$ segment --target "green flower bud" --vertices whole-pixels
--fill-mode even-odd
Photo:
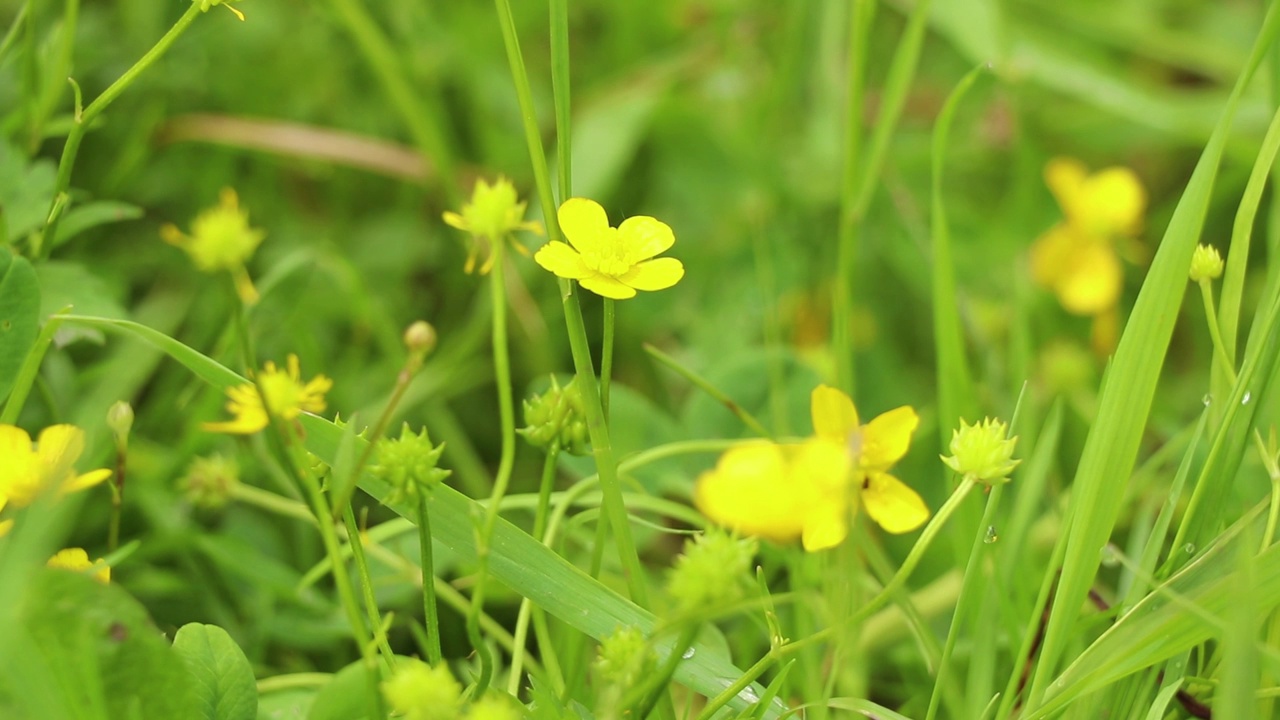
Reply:
[[[427,322],[419,320],[411,324],[404,333],[403,341],[410,353],[420,357],[425,357],[435,348],[437,341],[437,335],[433,326]]]
[[[216,454],[208,457],[198,457],[194,459],[179,484],[188,501],[194,506],[206,509],[220,509],[231,499],[234,490],[240,483],[238,467],[234,460]]]
[[[472,703],[467,716],[467,720],[520,720],[521,714],[516,708],[511,701],[504,697],[493,694],[490,694]]]
[[[425,428],[418,434],[413,433],[406,422],[398,439],[382,438],[376,442],[377,464],[369,468],[370,472],[389,483],[393,487],[387,501],[394,503],[417,499],[421,495],[428,495],[432,489],[450,475],[450,471],[438,468],[437,464],[445,445],[433,446]]]
[[[1189,273],[1190,281],[1199,282],[1220,278],[1223,272],[1224,264],[1216,248],[1199,243],[1194,252]]]
[[[1007,482],[1012,471],[1022,461],[1012,459],[1017,438],[1008,438],[1008,426],[997,419],[988,418],[981,422],[969,425],[961,418],[961,428],[954,430],[950,444],[951,456],[942,456],[943,462],[954,471],[973,481],[986,483]]]
[[[667,578],[667,593],[681,613],[692,612],[730,603],[741,598],[749,579],[750,564],[758,548],[756,539],[738,539],[719,529],[712,529],[685,543],[683,554],[677,558]]]
[[[454,720],[459,717],[462,688],[444,664],[434,667],[418,660],[398,660],[393,676],[381,684],[382,693],[394,711],[407,720]]]
[[[585,416],[585,405],[576,384],[576,377],[563,387],[559,386],[553,375],[549,389],[543,393],[523,402],[526,427],[518,430],[533,446],[545,449],[556,443],[561,450],[574,455],[584,455],[588,452],[589,436]]]
[[[130,404],[124,401],[117,401],[108,408],[106,420],[107,426],[112,432],[117,448],[123,449],[127,447],[129,437],[134,420],[134,413]]]
[[[652,671],[656,663],[656,657],[646,637],[637,627],[620,627],[601,641],[594,667],[597,676],[602,682],[626,688],[635,685]]]

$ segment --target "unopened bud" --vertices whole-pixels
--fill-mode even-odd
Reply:
[[[740,598],[748,581],[751,561],[757,551],[758,545],[754,539],[737,539],[721,529],[713,529],[694,537],[685,543],[683,554],[677,558],[667,578],[667,592],[681,612],[692,612],[730,603]]]
[[[392,709],[401,717],[416,720],[455,720],[459,715],[462,689],[446,665],[430,666],[419,660],[402,660],[398,661],[392,677],[381,684],[382,692]]]
[[[208,509],[218,509],[226,505],[231,498],[234,490],[240,483],[238,467],[234,460],[216,454],[209,457],[198,457],[193,460],[185,475],[180,481],[180,485],[189,502],[198,507]]]
[[[1011,459],[1017,438],[1008,438],[1008,426],[999,420],[988,418],[981,422],[970,425],[961,419],[961,428],[954,430],[950,444],[951,456],[942,456],[943,462],[953,470],[971,480],[988,484],[1007,482],[1012,471],[1022,461]]]
[[[435,348],[437,341],[437,334],[433,326],[425,321],[420,320],[412,323],[405,331],[403,335],[403,342],[411,354],[421,357],[425,357]]]
[[[574,455],[583,455],[587,453],[589,435],[585,417],[585,405],[578,389],[575,378],[561,388],[553,376],[548,390],[523,402],[526,427],[517,430],[533,445],[545,449],[555,444],[562,450]]]
[[[1195,248],[1189,272],[1190,281],[1197,282],[1216,279],[1222,276],[1224,264],[1216,248],[1201,244]]]
[[[398,439],[380,438],[376,444],[377,464],[370,468],[371,473],[389,483],[392,489],[387,501],[394,503],[414,500],[429,493],[432,489],[450,475],[450,471],[441,469],[437,465],[444,448],[443,444],[438,446],[433,445],[425,428],[415,434],[410,429],[406,422]]]
[[[134,419],[134,413],[130,403],[123,401],[117,401],[108,408],[106,419],[107,425],[112,432],[117,448],[121,449],[126,448]]]

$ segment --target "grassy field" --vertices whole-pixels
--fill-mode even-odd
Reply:
[[[791,0],[491,3],[0,0],[0,718],[48,720],[723,719],[1270,718],[1280,716],[1280,443],[1276,433],[1280,327],[1280,202],[1269,185],[1280,144],[1280,12],[1269,2],[1170,0]]]

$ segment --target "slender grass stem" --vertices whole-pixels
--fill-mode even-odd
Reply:
[[[50,204],[50,213],[44,233],[33,253],[36,258],[46,257],[55,244],[59,221],[62,215],[58,210],[66,206],[64,195],[68,189],[81,142],[88,128],[99,115],[144,72],[164,54],[202,11],[200,4],[192,2],[184,13],[156,44],[82,111],[76,114],[61,155],[52,198]]]
[[[427,637],[426,649],[430,665],[437,666],[442,660],[439,620],[436,600],[433,544],[426,496],[419,493],[417,506],[418,520],[417,525],[421,558],[421,568],[423,575],[422,589],[424,610],[424,620]]]
[[[347,531],[348,543],[350,547],[370,626],[374,635],[373,639],[381,651],[388,668],[393,669],[395,665],[394,653],[390,647],[385,633],[380,629],[381,619],[364,550],[364,539],[355,518],[353,508],[348,503],[340,511]]]
[[[730,397],[696,372],[686,367],[674,358],[651,344],[645,343],[644,350],[652,357],[686,379],[705,393],[723,405],[753,432],[762,437],[768,438],[773,436],[761,422]]]
[[[547,449],[543,467],[532,535],[536,538],[541,538],[546,529],[559,452],[559,443],[553,442]],[[515,649],[512,655],[507,692],[513,696],[518,693],[529,623],[536,612],[540,612],[528,598],[523,598],[519,608],[515,633]],[[564,689],[564,681],[546,625],[535,623],[535,634],[544,666],[552,683],[554,692],[561,694]]]
[[[63,319],[60,315],[54,315],[44,325],[20,367],[0,416],[0,424],[15,424],[35,382],[44,358]]]
[[[605,298],[603,302],[603,330],[601,360],[600,389],[601,403],[606,422],[609,417],[609,402],[614,350],[616,314],[616,304],[612,298]]]

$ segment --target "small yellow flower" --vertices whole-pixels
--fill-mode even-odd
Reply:
[[[110,567],[105,564],[101,558],[95,561],[90,560],[86,551],[81,548],[68,548],[59,551],[47,561],[47,566],[53,568],[60,568],[79,572],[90,568],[97,564],[101,564],[101,568],[94,573],[94,578],[103,584],[110,583]]]
[[[110,477],[111,471],[104,468],[77,475],[74,464],[85,448],[84,433],[80,428],[70,425],[56,425],[43,429],[34,445],[26,431],[15,426],[0,424],[0,508],[10,501],[17,507],[26,506],[45,490],[55,488],[60,495],[91,487]]]
[[[203,428],[208,431],[238,434],[251,434],[266,428],[269,422],[267,407],[272,415],[287,421],[295,419],[303,412],[315,413],[322,412],[326,407],[324,396],[332,386],[332,380],[322,375],[318,375],[304,384],[301,380],[298,356],[290,354],[287,359],[287,370],[281,370],[272,362],[267,362],[259,378],[267,403],[265,408],[255,384],[249,383],[227,388],[228,402],[225,408],[236,417],[233,421],[218,423],[204,423]]]
[[[715,469],[700,476],[695,489],[695,504],[712,521],[750,535],[781,541],[800,538],[806,551],[815,551],[838,545],[846,536],[855,499],[874,521],[891,534],[916,530],[930,515],[920,496],[887,471],[907,452],[918,418],[910,407],[900,407],[879,416],[862,426],[851,398],[829,386],[820,386],[812,392],[811,407],[815,436],[797,444],[784,445],[763,441],[735,447],[722,455]]]
[[[610,226],[604,209],[594,201],[582,198],[571,198],[561,205],[557,215],[561,229],[569,244],[553,240],[539,249],[534,258],[542,267],[562,278],[577,280],[585,288],[606,298],[623,299],[634,297],[637,290],[654,291],[671,287],[684,276],[682,262],[673,258],[652,258],[672,247],[676,238],[668,225],[649,216],[635,216],[623,221],[617,229]]]
[[[1038,283],[1054,292],[1066,311],[1080,315],[1098,315],[1115,307],[1119,300],[1123,277],[1121,262],[1116,249],[1117,241],[1134,236],[1140,231],[1146,204],[1146,194],[1139,180],[1130,169],[1119,167],[1108,168],[1090,175],[1084,165],[1074,160],[1058,158],[1049,162],[1045,172],[1046,181],[1064,213],[1065,220],[1042,235],[1031,249],[1032,276]]]
[[[527,202],[519,202],[516,190],[507,178],[500,176],[492,186],[483,179],[478,179],[470,201],[463,206],[461,214],[449,211],[443,213],[443,221],[450,226],[470,234],[473,240],[464,269],[469,274],[474,271],[478,257],[490,244],[502,241],[520,229],[542,235],[542,225],[535,221],[523,221]],[[491,270],[495,257],[490,251],[478,271],[482,276]],[[524,246],[512,240],[512,246],[526,256],[528,252]]]
[[[1197,283],[1220,278],[1224,269],[1224,263],[1215,247],[1199,244],[1194,251],[1189,273],[1190,280]]]
[[[257,301],[258,295],[245,268],[245,263],[250,259],[265,236],[265,232],[249,227],[248,212],[240,209],[235,191],[225,187],[221,192],[219,205],[201,212],[193,222],[190,237],[170,223],[160,229],[162,240],[180,248],[186,252],[199,270],[210,273],[224,271],[231,272],[242,301],[249,305]]]

